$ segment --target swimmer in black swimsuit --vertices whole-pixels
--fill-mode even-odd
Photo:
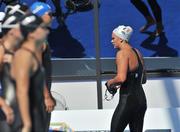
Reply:
[[[142,57],[139,51],[138,51],[130,46],[128,42],[130,37],[132,33],[132,29],[131,27],[122,25],[113,30],[112,37],[112,42],[115,48],[119,49],[116,56],[117,73],[116,77],[108,81],[107,84],[109,86],[117,83],[121,84],[120,91],[119,103],[118,104],[113,115],[111,123],[111,132],[123,132],[127,125],[129,124],[130,130],[133,132],[142,132],[143,128],[143,123],[145,112],[147,107],[145,94],[142,87],[142,83],[146,82],[145,76],[143,79],[143,77],[145,74],[144,66]]]
[[[2,65],[1,70],[1,75],[2,93],[2,97],[9,106],[13,109],[12,114],[11,116],[16,118],[15,113],[14,115],[15,109],[14,109],[16,105],[16,96],[15,89],[12,87],[10,75],[10,67],[14,53],[20,46],[21,42],[22,42],[23,38],[19,29],[18,24],[22,15],[16,13],[12,15],[7,14],[4,19],[2,23],[2,30],[3,36],[1,40],[1,45],[0,45],[2,49],[1,54],[2,59],[4,59],[1,62]],[[8,125],[8,117],[9,118],[6,114],[7,122],[7,123],[6,123],[0,122],[0,125],[4,124],[3,127],[0,128],[0,131],[4,131],[5,132],[9,131],[11,132]],[[14,123],[13,120],[12,123]]]
[[[51,80],[52,82],[51,75],[51,50],[47,40],[44,43],[43,41],[42,52],[42,63],[45,69],[46,84],[45,93],[45,102],[47,113],[46,111],[47,116],[47,120],[46,131],[48,132],[49,130],[50,121],[51,117],[51,112],[53,111],[56,104],[55,99],[52,97],[51,92]],[[49,5],[45,3],[41,2],[34,2],[30,8],[30,9],[33,13],[37,15],[43,19],[45,25],[50,28],[51,27],[52,15],[52,11]],[[38,11],[36,10],[40,7],[42,8],[38,10]]]
[[[47,28],[44,24],[41,18],[37,17],[36,15],[30,14],[24,17],[20,24],[20,28],[23,33],[25,40],[22,45],[22,46],[15,54],[12,64],[11,74],[13,79],[16,86],[17,94],[17,99],[19,107],[19,109],[22,121],[20,125],[16,128],[20,128],[21,131],[26,132],[45,132],[45,126],[44,126],[46,119],[45,121],[46,116],[44,110],[45,112],[44,96],[43,91],[44,93],[45,77],[41,59],[41,48],[43,43],[47,37],[47,36],[49,32]]]
[[[7,122],[9,123],[11,122],[8,122],[12,120],[13,122],[13,119],[11,115],[15,115],[13,114],[13,110],[10,108],[2,97],[2,87],[0,82],[0,128],[1,128],[5,125],[3,124],[5,123],[6,125],[7,123],[5,121],[5,118]],[[0,30],[0,80],[1,82],[2,76],[2,70],[3,64],[4,48],[1,46],[2,42],[2,36],[3,38],[2,29],[2,22],[5,16],[5,13],[4,12],[0,12],[0,27],[1,25]]]
[[[18,106],[16,101],[16,97],[15,88],[12,83],[11,80],[10,72],[11,64],[13,57],[14,53],[21,45],[21,43],[23,39],[19,26],[19,22],[20,22],[22,16],[28,11],[28,7],[26,5],[20,4],[12,4],[7,6],[6,5],[5,12],[6,13],[5,17],[2,22],[2,33],[3,37],[1,41],[1,50],[2,48],[1,55],[1,60],[3,61],[0,61],[2,65],[1,70],[2,70],[1,74],[2,92],[1,96],[5,101],[5,103],[9,105],[12,109],[8,109],[12,111],[3,111],[5,112],[0,114],[5,117],[1,119],[6,119],[7,123],[4,121],[0,122],[0,131],[7,132],[11,132],[14,130],[10,128],[11,124],[10,126],[9,120],[13,117],[17,120],[19,116],[16,113]],[[12,124],[15,124],[17,122],[12,120],[11,119]],[[9,116],[7,114],[8,112],[11,116]],[[5,114],[6,116],[3,115]]]

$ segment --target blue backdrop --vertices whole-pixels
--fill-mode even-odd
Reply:
[[[134,47],[138,48],[142,52],[144,56],[149,57],[155,57],[159,56],[162,57],[166,56],[175,57],[179,55],[180,47],[180,17],[179,13],[180,7],[180,0],[157,0],[161,8],[162,12],[163,21],[164,29],[164,33],[157,37],[150,35],[155,29],[155,25],[148,29],[149,33],[143,34],[139,32],[139,28],[145,24],[145,20],[141,13],[131,4],[130,0],[100,0],[99,12],[100,10],[99,18],[100,24],[99,22],[100,33],[101,57],[115,57],[115,51],[111,43],[111,34],[113,29],[119,25],[131,25],[134,29],[134,33],[129,43]],[[52,53],[53,57],[68,58],[73,58],[77,57],[79,58],[86,57],[91,58],[95,57],[94,27],[94,11],[92,10],[82,12],[77,12],[73,14],[69,15],[65,21],[65,25],[59,24],[55,17],[53,21],[51,34],[49,36],[49,42],[52,49]],[[65,4],[65,0],[61,0],[61,6],[64,12],[66,11]],[[35,0],[21,0],[21,2],[25,2],[31,5]],[[54,11],[54,7],[51,0],[46,0],[51,6]],[[147,5],[149,7],[146,0],[143,0]]]

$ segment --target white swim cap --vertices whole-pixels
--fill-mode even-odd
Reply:
[[[5,13],[4,12],[0,12],[0,34],[2,31],[2,22],[5,16]]]
[[[3,21],[4,17],[5,17],[5,13],[4,12],[0,12],[0,22]]]
[[[113,30],[113,33],[120,38],[127,41],[128,42],[133,32],[133,29],[129,26],[119,25],[121,26],[119,26]]]

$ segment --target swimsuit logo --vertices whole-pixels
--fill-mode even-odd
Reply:
[[[135,76],[135,78],[138,78],[138,73],[136,73]]]

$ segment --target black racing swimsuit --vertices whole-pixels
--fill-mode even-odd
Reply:
[[[32,124],[32,132],[43,132],[45,131],[44,127],[45,121],[45,112],[44,97],[43,93],[44,89],[44,80],[45,82],[44,75],[44,70],[41,64],[35,54],[31,51],[25,48],[21,48],[31,53],[32,55],[36,60],[38,64],[39,65],[37,70],[36,71],[30,78],[29,96],[30,106],[30,113]]]
[[[130,71],[127,73],[127,77],[126,81],[122,84],[120,91],[119,103],[118,104],[113,115],[111,123],[111,132],[123,132],[127,125],[129,124],[130,130],[133,132],[141,132],[143,128],[143,122],[146,109],[147,109],[146,100],[145,94],[143,89],[141,79],[142,81],[143,66],[138,55],[137,51],[134,48],[133,50],[136,54],[138,59],[138,63],[139,65],[136,70],[132,71]]]
[[[30,50],[24,47],[20,49],[22,49],[28,51],[26,52],[30,52],[37,62],[38,63],[38,67],[37,69],[30,78],[29,93],[29,107],[30,115],[32,123],[32,132],[45,132],[44,127],[46,115],[45,114],[44,95],[43,96],[44,84],[44,70],[38,59],[34,53]],[[15,120],[13,124],[11,126],[11,131],[14,132],[20,132],[22,128],[22,123],[19,110],[18,105],[15,100],[15,104],[13,101],[10,104],[14,111],[15,116]],[[5,88],[8,94],[11,90],[12,89],[11,84],[14,88],[16,86],[16,82],[12,79],[10,77],[10,83],[7,84],[7,88]]]
[[[1,73],[1,85],[2,89],[1,92],[1,96],[11,107],[16,101],[15,92],[15,88],[13,86],[11,82],[10,75],[10,64],[8,62],[4,62],[3,65]],[[4,49],[4,53],[5,55],[9,55],[13,56],[15,54],[11,52],[7,49],[5,47],[2,43],[1,45]],[[0,113],[1,117],[0,115],[1,120],[5,120],[5,116],[3,112],[1,111],[0,110],[1,115]]]

